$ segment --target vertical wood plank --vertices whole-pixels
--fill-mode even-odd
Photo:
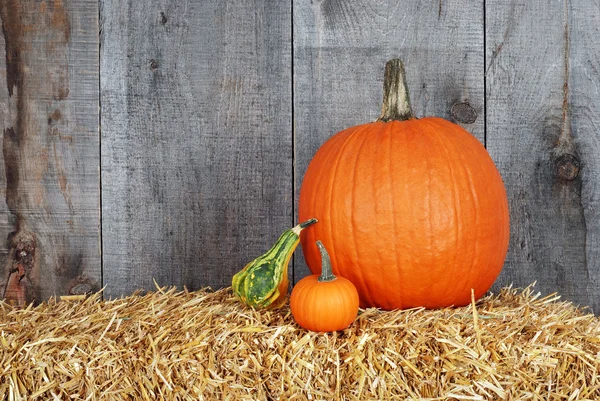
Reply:
[[[487,48],[487,145],[492,157],[496,160],[507,185],[512,222],[511,241],[507,262],[496,287],[513,283],[521,287],[537,280],[537,289],[544,293],[559,292],[564,298],[600,311],[600,213],[600,144],[597,139],[600,112],[594,105],[600,101],[599,89],[600,51],[596,45],[600,15],[598,2],[544,1],[517,2],[506,0],[487,0],[486,5]]]
[[[44,300],[52,295],[84,293],[99,290],[101,281],[99,210],[98,75],[98,9],[96,0],[66,0],[28,1],[2,0],[0,4],[2,27],[0,43],[0,76],[5,83],[0,85],[0,123],[3,149],[0,166],[0,238],[0,262],[4,267],[0,281],[0,296],[19,305],[27,302]]]
[[[443,117],[460,124],[483,142],[483,110],[484,106],[483,3],[468,1],[367,1],[316,0],[312,1],[294,1],[294,66],[295,194],[297,199],[304,173],[313,155],[323,142],[340,130],[359,124],[375,121],[381,110],[384,63],[390,58],[399,57],[404,61],[414,110],[417,117],[430,116]],[[309,273],[299,252],[295,259],[295,281]],[[480,116],[473,122],[470,114],[473,110]]]
[[[292,225],[291,62],[291,6],[290,2],[240,1],[201,1],[101,0],[102,33],[101,43],[103,240],[106,294],[112,296],[129,293],[137,289],[154,289],[153,278],[161,285],[185,285],[191,289],[206,286],[218,287],[230,285],[232,275],[252,259],[266,251],[282,231]]]

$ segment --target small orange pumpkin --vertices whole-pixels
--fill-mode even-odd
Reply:
[[[357,315],[359,307],[359,297],[355,286],[347,279],[333,275],[329,256],[321,241],[317,241],[316,244],[321,254],[322,264],[321,275],[313,275],[305,277],[294,286],[290,299],[290,306],[292,314],[297,323],[305,329],[317,332],[326,332],[342,330],[346,328],[353,322]]]
[[[320,238],[331,254],[333,272],[350,280],[358,290],[362,307],[376,306],[387,310],[420,307],[432,308],[465,305],[471,301],[471,288],[478,299],[489,289],[501,271],[509,243],[509,213],[506,193],[501,176],[483,145],[462,127],[440,118],[430,117],[416,119],[412,112],[402,63],[396,59],[386,63],[383,112],[378,121],[349,128],[334,135],[317,151],[305,174],[300,193],[298,214],[300,219],[316,218],[322,223],[301,239],[304,257],[312,273],[320,272],[318,249],[313,244]]]

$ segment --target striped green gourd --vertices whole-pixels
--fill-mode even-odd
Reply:
[[[293,253],[300,241],[300,232],[305,228],[317,222],[317,220],[313,218],[285,231],[267,252],[246,265],[242,270],[234,275],[232,281],[232,289],[237,298],[247,305],[256,308],[276,308],[283,305],[289,284],[287,267]]]

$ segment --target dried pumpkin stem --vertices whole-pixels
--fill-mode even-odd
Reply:
[[[317,241],[316,243],[321,255],[322,263],[322,271],[320,276],[318,279],[319,282],[327,282],[335,280],[336,276],[332,272],[331,262],[329,255],[321,241]]]
[[[385,74],[383,88],[384,93],[383,97],[382,114],[377,120],[379,122],[388,122],[393,120],[400,121],[415,119],[411,106],[408,88],[406,81],[406,76],[404,66],[400,59],[392,59],[387,62],[385,68]]]

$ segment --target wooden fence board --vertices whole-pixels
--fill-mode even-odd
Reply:
[[[320,1],[294,1],[294,112],[295,144],[295,194],[297,199],[304,173],[312,156],[324,141],[342,129],[376,120],[381,110],[384,63],[390,58],[399,57],[404,61],[414,110],[417,117],[430,116],[444,117],[461,124],[483,142],[484,138],[483,110],[484,106],[483,3],[460,0],[451,2],[433,1],[355,1],[324,0]],[[466,124],[455,120],[451,114],[452,106],[468,102],[479,116],[473,123]],[[295,281],[309,273],[299,252],[295,259]]]
[[[191,289],[206,286],[220,287],[230,284],[233,273],[267,249],[292,222],[291,61],[291,4],[286,2],[236,1],[194,1],[101,0],[102,34],[101,43],[103,226],[104,274],[107,296],[120,295],[140,288],[153,289],[153,278],[161,285],[185,285]]]
[[[312,156],[323,142],[342,129],[376,119],[380,111],[384,63],[395,56],[404,60],[416,116],[437,115],[458,122],[487,145],[506,182],[511,212],[511,241],[506,266],[494,289],[512,283],[520,287],[535,281],[541,293],[559,292],[565,298],[600,311],[600,146],[597,133],[600,120],[600,53],[596,44],[600,23],[600,2],[488,0],[484,2],[327,0],[268,2],[253,0],[228,1],[101,0],[63,0],[29,1],[1,0],[0,79],[0,124],[3,150],[0,156],[0,242],[0,296],[19,304],[56,295],[94,291],[105,285],[108,297],[154,288],[154,283],[194,288],[228,286],[233,272],[267,249],[282,231],[292,225],[303,175]],[[300,252],[296,253],[292,275],[296,282],[308,272]],[[450,112],[455,105],[478,116],[472,123],[466,114]]]
[[[487,135],[488,149],[498,164],[507,186],[512,223],[510,248],[505,268],[495,288],[512,283],[520,287],[537,280],[537,289],[543,293],[558,292],[566,299],[600,310],[599,218],[600,146],[597,136],[600,113],[593,105],[600,101],[598,69],[600,61],[596,39],[600,22],[597,2],[578,3],[567,0],[557,2],[535,1],[517,3],[506,0],[486,1]]]
[[[0,131],[3,149],[0,166],[0,185],[2,197],[0,209],[0,262],[4,267],[0,281],[0,297],[21,305],[26,302],[43,300],[53,295],[73,294],[99,290],[101,282],[100,241],[98,110],[98,2],[88,0],[42,1],[0,0],[0,17],[2,21],[0,75],[5,83],[0,86]]]

